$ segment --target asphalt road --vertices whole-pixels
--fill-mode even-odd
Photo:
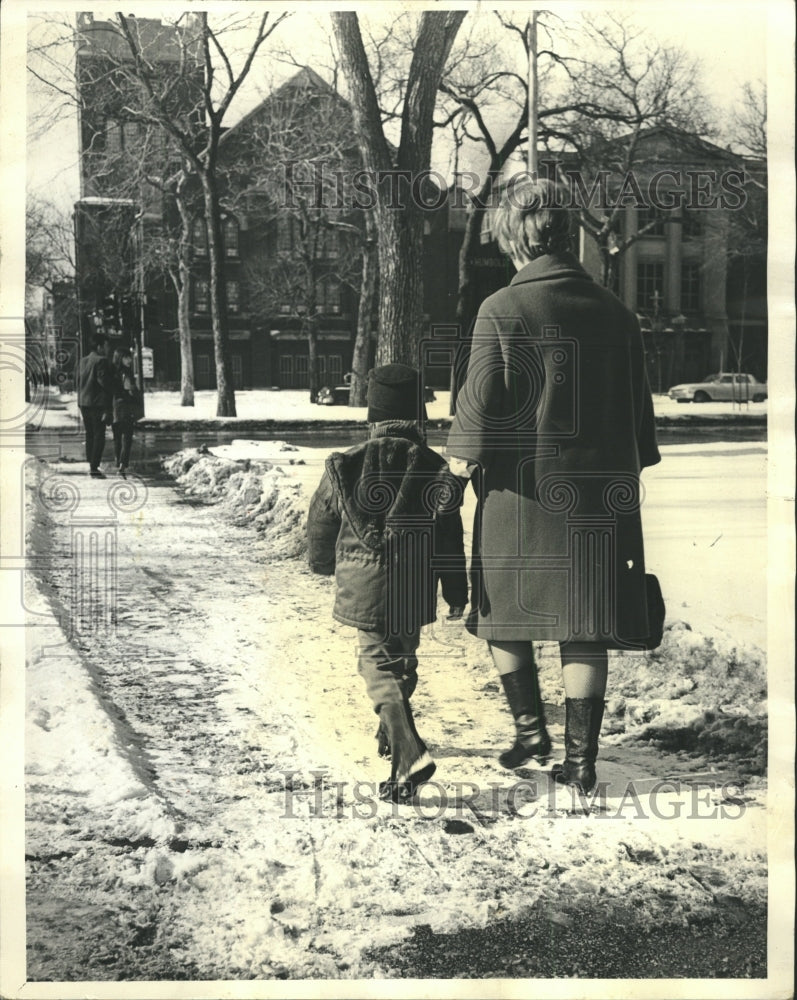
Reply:
[[[683,618],[695,627],[725,628],[741,640],[765,647],[767,587],[766,441],[756,440],[727,440],[728,436],[760,435],[764,429],[706,427],[685,432],[664,430],[659,434],[663,463],[644,472],[645,501],[643,508],[647,568],[659,576],[670,616]],[[269,439],[265,433],[146,431],[135,436],[132,459],[133,468],[155,472],[161,456],[188,447],[229,443],[236,438]],[[333,450],[343,450],[359,439],[359,432],[339,434],[316,430],[313,434],[280,435],[292,443],[312,449],[305,466],[292,469],[311,495],[319,478],[325,457]],[[84,462],[82,433],[75,429],[44,431],[28,435],[28,452],[51,460],[59,455],[69,461]],[[472,522],[473,494],[469,491],[463,515],[467,529]],[[438,447],[444,443],[445,431],[429,437],[431,445]],[[112,460],[110,434],[104,459]]]

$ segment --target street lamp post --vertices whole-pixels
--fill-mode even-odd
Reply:
[[[686,377],[684,370],[684,352],[685,348],[684,339],[684,335],[687,319],[682,313],[674,317],[671,322],[674,334],[674,346],[673,355],[674,365],[677,371],[674,374],[674,382],[682,382]]]
[[[656,361],[657,373],[657,391],[660,395],[662,391],[661,350],[661,334],[664,328],[664,323],[661,314],[661,296],[658,290],[654,290],[652,298],[653,300],[653,314],[651,324]]]
[[[145,401],[143,367],[143,350],[144,346],[146,314],[145,309],[146,304],[144,262],[144,246],[143,217],[144,213],[142,207],[135,218],[135,239],[137,259],[136,266],[136,293],[138,317],[138,335],[136,339],[136,358],[138,374],[138,386],[140,397],[142,418],[145,414]]]
[[[535,178],[538,170],[538,122],[537,115],[538,93],[537,54],[537,23],[538,11],[533,11],[526,25],[526,36],[528,56],[528,153],[527,160],[528,172]]]

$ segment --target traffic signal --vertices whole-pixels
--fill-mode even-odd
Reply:
[[[117,329],[119,325],[119,313],[115,293],[111,293],[104,298],[101,308],[101,313],[104,327]]]

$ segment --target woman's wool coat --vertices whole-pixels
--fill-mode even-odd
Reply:
[[[446,453],[478,464],[472,480],[478,499],[473,542],[471,631],[487,640],[575,640],[623,646],[648,635],[639,472],[660,461],[640,330],[636,317],[610,292],[594,282],[571,253],[541,256],[523,267],[506,287],[484,301],[475,324],[465,380],[460,391]]]
[[[325,472],[310,504],[307,529],[309,567],[316,573],[335,574],[336,592],[333,615],[341,623],[369,631],[384,630],[387,635],[410,635],[436,619],[436,598],[439,583],[447,604],[464,608],[467,603],[467,578],[460,507],[463,495],[463,483],[450,473],[444,460],[424,443],[415,429],[403,429],[389,423],[376,425],[376,436],[342,453],[333,453],[326,461]]]

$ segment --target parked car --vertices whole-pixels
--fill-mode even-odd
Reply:
[[[317,404],[330,406],[335,405],[348,405],[350,392],[350,386],[347,384],[332,386],[323,386],[319,391],[316,398]]]
[[[716,373],[706,377],[702,382],[680,384],[668,389],[668,396],[679,403],[719,401],[740,402],[764,402],[768,397],[767,384],[759,382],[755,377],[748,373]]]
[[[321,405],[333,406],[334,405],[348,405],[350,392],[350,385],[347,383],[333,386],[323,386],[319,391],[316,398],[316,402]],[[424,396],[425,402],[430,402],[435,400],[435,395],[433,390],[427,387],[424,390]],[[348,377],[344,375],[344,380]]]

